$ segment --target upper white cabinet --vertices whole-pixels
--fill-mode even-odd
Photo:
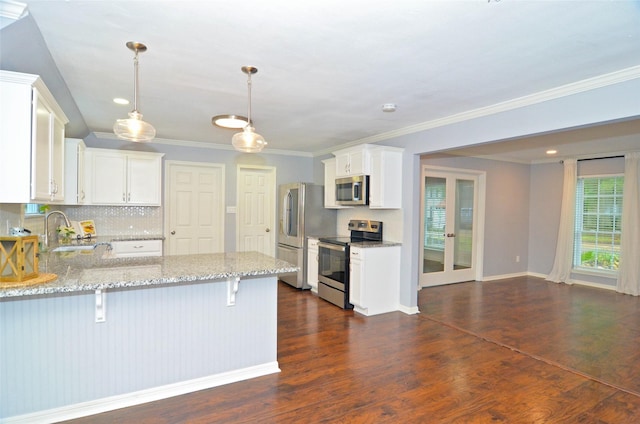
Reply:
[[[397,209],[402,207],[402,155],[403,149],[382,146],[371,149],[371,170],[369,184],[370,195],[369,196],[369,207],[372,209]]]
[[[86,171],[87,179],[89,183],[88,197],[90,204],[111,205],[136,205],[161,206],[162,160],[163,154],[142,152],[133,152],[116,150],[87,148],[85,157],[87,170]]]
[[[0,170],[0,181],[7,182],[0,193],[0,202],[13,203],[34,203],[38,202],[59,203],[64,202],[64,126],[69,121],[39,76],[0,70],[0,157],[4,160]]]
[[[336,204],[336,188],[335,184],[336,174],[336,158],[331,158],[322,161],[324,165],[324,207],[327,208],[334,209],[351,208],[351,206],[344,206]]]
[[[336,168],[335,175],[337,178],[357,175],[369,175],[370,171],[370,159],[368,145],[362,145],[356,147],[333,152],[336,157]]]
[[[335,203],[335,179],[345,176],[356,175],[369,175],[369,208],[374,209],[398,209],[402,207],[402,163],[403,149],[394,147],[366,144],[333,152],[334,158],[323,160],[325,171],[325,208],[342,208]]]
[[[64,164],[65,175],[64,179],[65,183],[65,192],[64,190],[65,199],[64,203],[69,205],[85,203],[86,198],[85,179],[85,151],[86,147],[82,139],[65,139],[65,159]]]

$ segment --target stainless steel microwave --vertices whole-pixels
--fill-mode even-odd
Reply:
[[[336,203],[339,205],[369,205],[369,176],[365,175],[358,175],[344,178],[339,178],[335,180],[336,188],[335,192],[336,194]]]

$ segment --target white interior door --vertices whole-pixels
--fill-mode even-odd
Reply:
[[[421,287],[469,281],[480,278],[478,271],[480,238],[483,233],[479,228],[480,217],[484,212],[479,213],[479,206],[485,203],[479,199],[484,197],[484,179],[480,173],[461,170],[447,170],[424,167],[422,174],[422,217],[423,227],[421,257],[422,268],[420,278]]]
[[[237,251],[257,251],[270,256],[275,256],[275,195],[276,191],[275,182],[275,167],[261,167],[239,166],[238,170],[237,217]]]
[[[165,254],[173,255],[224,252],[224,165],[204,163],[171,161],[166,161],[165,181],[166,186],[165,215]]]

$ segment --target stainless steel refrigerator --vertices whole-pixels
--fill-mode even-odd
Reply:
[[[292,183],[279,186],[278,197],[279,231],[278,235],[277,258],[287,261],[299,267],[298,273],[285,274],[279,275],[279,279],[297,288],[306,289],[311,288],[307,281],[307,236],[330,236],[336,233],[336,209],[324,209],[324,186],[307,183]]]

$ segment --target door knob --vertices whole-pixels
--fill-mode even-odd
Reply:
[[[266,228],[266,230],[265,230],[267,233],[270,232],[270,228]]]
[[[172,235],[175,235],[175,229],[173,232],[172,230],[170,234]]]
[[[453,233],[447,233],[446,236],[449,237],[455,237],[455,234]]]

